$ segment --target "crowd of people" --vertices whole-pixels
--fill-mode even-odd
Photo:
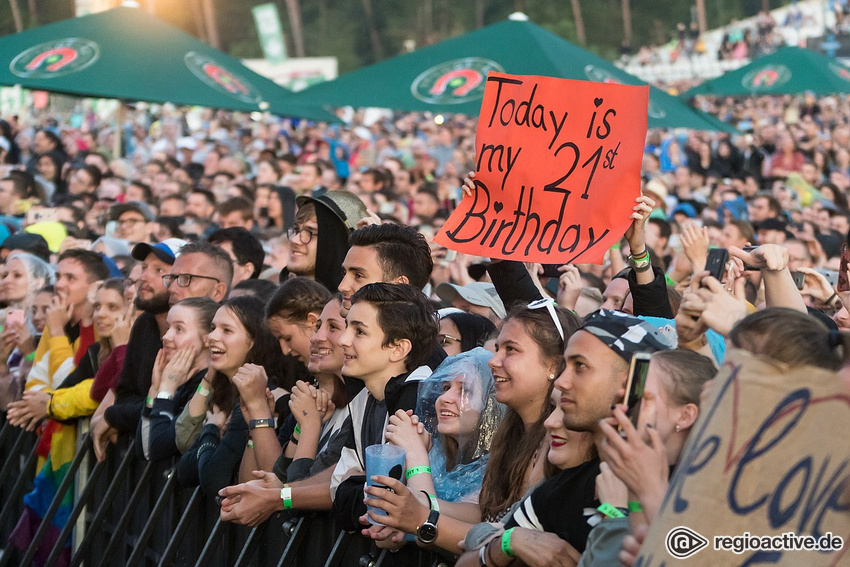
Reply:
[[[119,436],[130,437],[140,459],[175,462],[179,482],[220,499],[222,521],[252,525],[313,510],[308,564],[322,564],[336,530],[360,531],[362,544],[392,549],[391,561],[404,566],[422,545],[461,565],[630,565],[647,526],[655,519],[713,377],[729,349],[742,349],[793,366],[811,365],[840,372],[844,353],[836,335],[850,329],[848,271],[841,259],[850,229],[850,105],[846,98],[808,96],[701,101],[709,111],[750,131],[738,136],[707,132],[649,131],[644,158],[641,196],[635,200],[629,227],[601,265],[565,265],[551,278],[536,264],[474,257],[440,248],[432,239],[460,200],[473,192],[474,119],[450,116],[442,125],[424,115],[398,114],[369,122],[358,112],[349,127],[239,117],[216,111],[137,110],[121,133],[127,159],[109,155],[112,132],[89,115],[74,129],[57,116],[8,117],[0,123],[0,246],[3,331],[0,335],[0,403],[4,418],[15,427],[43,430],[52,447],[34,492],[54,482],[76,441],[78,420],[88,418],[97,459],[108,459]],[[366,478],[368,447],[387,443],[405,450],[403,473]],[[638,417],[624,402],[624,389],[636,354],[652,355]],[[44,512],[45,501],[31,495],[10,543],[23,550]],[[715,250],[728,253],[717,272],[707,271]],[[800,329],[790,349],[787,328]]]

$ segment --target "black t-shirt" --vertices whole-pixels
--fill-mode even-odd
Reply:
[[[520,527],[543,532],[554,533],[574,547],[580,553],[584,551],[591,528],[584,514],[585,508],[597,508],[600,504],[595,495],[595,480],[599,472],[599,459],[595,460],[564,470],[538,487],[531,495],[524,499],[520,505],[506,522],[505,528]]]

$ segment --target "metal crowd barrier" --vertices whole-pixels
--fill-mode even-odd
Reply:
[[[46,567],[58,566],[66,543],[71,538],[71,567],[168,567],[255,567],[386,567],[397,565],[416,567],[448,567],[451,563],[425,550],[409,550],[404,557],[378,550],[358,534],[339,532],[333,543],[315,531],[324,523],[324,535],[332,526],[326,516],[310,514],[299,516],[276,514],[265,523],[253,529],[219,521],[219,507],[213,498],[205,496],[199,487],[185,489],[177,483],[176,460],[160,463],[147,462],[137,458],[131,438],[121,438],[118,444],[109,448],[104,462],[97,462],[87,430],[87,420],[80,420],[77,452],[29,547],[23,551],[10,548],[9,537],[24,509],[23,496],[32,490],[37,459],[36,446],[40,438],[35,434],[9,425],[0,413],[0,548],[0,567],[32,564],[66,493],[74,489],[74,504],[69,518],[45,562]]]

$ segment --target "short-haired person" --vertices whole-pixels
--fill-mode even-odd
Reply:
[[[254,206],[252,202],[245,197],[237,196],[226,200],[218,206],[219,226],[223,229],[235,227],[239,227],[249,231],[254,228],[253,212]]]
[[[170,304],[173,305],[182,300],[191,297],[209,297],[215,301],[220,302],[227,298],[233,277],[233,267],[230,255],[219,246],[205,241],[197,241],[186,244],[180,249],[180,253],[173,263],[170,274],[164,275],[163,280],[167,286]]]
[[[378,282],[397,283],[406,283],[421,291],[428,284],[433,267],[430,248],[424,236],[415,229],[407,226],[392,224],[383,224],[364,227],[353,232],[349,240],[350,248],[343,262],[344,276],[339,285],[339,290],[343,297],[341,313],[345,316],[350,308],[352,295],[366,284]]]
[[[259,240],[245,228],[239,227],[221,228],[215,231],[207,238],[208,242],[218,245],[229,254],[233,262],[233,276],[231,282],[231,288],[242,281],[258,278],[262,270],[265,259],[265,252]]]
[[[117,227],[115,236],[127,240],[132,244],[143,242],[151,242],[151,223],[154,219],[153,213],[145,202],[131,201],[126,203],[115,205],[109,209],[110,220],[117,222]]]
[[[216,209],[216,199],[212,192],[203,189],[195,188],[186,197],[186,203],[185,212],[189,215],[193,215],[202,220],[210,220]]]

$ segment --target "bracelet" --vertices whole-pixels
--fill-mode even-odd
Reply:
[[[634,254],[631,255],[633,261],[634,260],[642,260],[649,256],[649,250],[645,248],[644,252],[638,255]]]
[[[511,535],[515,528],[511,528],[502,533],[501,539],[501,550],[506,556],[511,557],[515,557],[515,556],[511,548]]]
[[[617,518],[621,518],[626,517],[627,514],[623,513],[619,508],[615,507],[609,503],[603,503],[596,509],[605,516],[612,519]]]
[[[828,305],[832,305],[833,301],[837,298],[838,298],[837,293],[833,293],[826,301],[825,304]]]
[[[204,387],[203,384],[203,380],[198,386],[196,390],[196,392],[201,394],[206,397],[210,396],[210,390]]]
[[[208,442],[200,445],[196,453],[196,454],[198,458],[208,449],[215,449],[217,448],[217,444]]]
[[[487,567],[487,560],[486,556],[487,546],[486,544],[479,547],[479,567]]]
[[[293,445],[298,445],[298,438],[295,437],[294,434],[290,437],[290,443],[295,444]]]
[[[35,357],[36,352],[34,351],[24,357],[24,360],[27,361],[33,361]]]
[[[296,424],[293,431],[294,434],[299,434],[300,436],[301,430],[302,432],[300,424],[296,423]]]
[[[430,466],[418,466],[407,470],[405,476],[405,480],[409,480],[412,477],[416,475],[425,473],[430,474],[432,473]]]
[[[289,510],[293,508],[292,497],[292,488],[288,485],[283,485],[285,486],[281,489],[280,496],[283,502],[284,510]]]
[[[251,419],[249,422],[249,429],[268,428],[274,428],[275,424],[273,416],[269,418]]]
[[[631,513],[639,513],[643,512],[643,510],[640,502],[638,501],[629,501],[628,504],[628,511]]]

